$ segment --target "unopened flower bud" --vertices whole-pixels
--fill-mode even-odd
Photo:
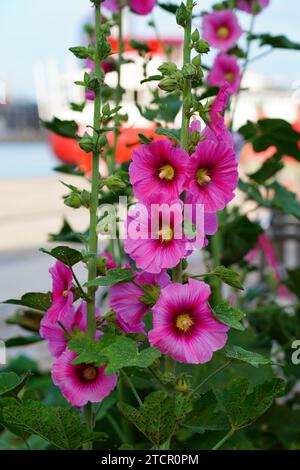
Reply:
[[[190,384],[186,376],[184,375],[183,375],[177,379],[175,386],[176,391],[180,393],[189,393],[190,391]]]
[[[197,68],[199,68],[201,65],[202,60],[201,59],[201,55],[199,54],[192,59],[192,64]]]
[[[145,286],[141,286],[141,290],[143,290],[144,294],[140,299],[142,302],[151,307],[153,307],[156,303],[158,299],[160,294],[160,290],[159,286],[153,285],[143,285]]]
[[[207,41],[203,40],[200,40],[195,43],[194,48],[199,54],[204,54],[209,52],[210,48],[209,43]]]
[[[164,63],[158,67],[158,70],[164,75],[169,75],[176,71],[177,69],[177,67],[175,63],[171,62],[166,62]]]
[[[200,35],[198,29],[197,29],[192,33],[191,38],[193,42],[197,42],[200,38]]]
[[[190,79],[194,78],[197,74],[197,70],[195,66],[192,64],[185,64],[182,71],[183,73],[184,78]]]
[[[69,196],[64,199],[64,204],[69,207],[76,209],[80,208],[82,203],[80,196],[76,193],[71,193]]]
[[[161,80],[158,85],[159,88],[164,91],[169,92],[175,91],[175,90],[177,87],[177,82],[175,79],[169,78],[165,78]]]
[[[189,18],[190,14],[185,5],[183,4],[185,3],[181,3],[181,4],[177,10],[176,13],[176,21],[178,25],[184,27],[186,24]]]

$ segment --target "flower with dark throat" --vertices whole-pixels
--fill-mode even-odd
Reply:
[[[227,332],[229,328],[215,319],[208,303],[208,299],[211,293],[210,288],[207,284],[201,281],[189,280],[188,284],[181,284],[175,283],[168,286],[162,290],[158,302],[153,308],[153,328],[149,333],[149,339],[151,346],[155,347],[165,354],[171,356],[174,360],[185,363],[198,364],[210,361],[214,352],[224,347],[227,340]]]
[[[169,203],[178,200],[183,189],[186,178],[186,167],[189,158],[187,152],[179,147],[173,147],[172,143],[167,139],[163,139],[140,147],[133,152],[132,157],[132,162],[129,170],[130,180],[133,186],[134,192],[139,201],[147,204],[156,203],[157,201]]]
[[[66,349],[54,363],[52,369],[52,379],[55,385],[59,387],[63,395],[69,403],[76,407],[81,407],[89,403],[99,403],[110,394],[115,387],[117,382],[117,375],[105,375],[105,367],[98,367],[93,364],[73,364],[74,359],[78,356],[73,351]]]
[[[235,45],[242,34],[242,30],[238,22],[237,17],[233,11],[229,9],[224,9],[219,11],[215,11],[204,16],[203,23],[203,38],[209,42],[213,46],[221,50],[222,51],[226,51]]]

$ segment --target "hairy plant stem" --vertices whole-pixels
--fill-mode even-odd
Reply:
[[[191,106],[191,79],[184,79],[183,94],[182,119],[181,129],[180,144],[184,150],[188,151],[189,139],[190,110]],[[193,0],[186,0],[186,7],[190,14],[184,28],[184,36],[183,59],[183,66],[191,63],[191,42],[192,20]],[[172,270],[172,276],[173,282],[182,282],[182,261]],[[185,199],[185,195],[183,195],[183,200]]]
[[[97,255],[98,249],[97,226],[98,193],[99,171],[99,151],[95,150],[92,156],[92,185],[91,196],[90,215],[89,238],[89,249],[90,257],[88,263],[88,281],[94,280],[97,275]],[[94,287],[88,287],[87,315],[87,328],[86,333],[89,338],[94,339],[96,332],[95,303],[95,297],[96,291]],[[95,17],[96,25],[95,29],[96,41],[95,75],[101,80],[101,63],[99,55],[99,51],[101,31],[100,29],[101,23],[101,9],[100,4],[95,6]],[[99,87],[95,92],[94,107],[94,118],[93,122],[94,132],[93,136],[95,144],[98,139],[97,130],[100,124],[101,108],[101,91]],[[94,425],[92,404],[88,403],[84,408],[84,419],[90,430],[93,430]],[[92,443],[86,443],[83,449],[88,450],[92,449]]]
[[[217,450],[224,445],[225,442],[231,437],[235,434],[235,429],[231,429],[212,449],[213,450]]]
[[[98,191],[99,173],[99,152],[95,150],[92,156],[92,186],[91,195],[90,216],[89,239],[89,249],[90,257],[88,263],[88,281],[91,281],[95,279],[97,275],[97,253],[98,249],[97,226]],[[96,331],[95,306],[95,288],[91,286],[88,290],[89,299],[87,305],[87,336],[94,339]],[[98,54],[100,43],[100,37],[101,33],[100,29],[101,23],[101,10],[100,6],[95,5],[96,15],[96,26],[95,30],[96,36],[96,46],[95,75],[101,80],[101,63]],[[94,122],[93,120],[94,133],[93,137],[96,144],[98,136],[96,131],[100,125],[101,105],[101,91],[99,88],[95,91],[94,108]]]

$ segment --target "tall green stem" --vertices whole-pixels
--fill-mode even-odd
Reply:
[[[218,230],[211,240],[211,246],[213,265],[213,269],[214,269],[221,264],[222,246],[222,237],[220,231]],[[212,292],[211,301],[210,300],[212,308],[222,301],[221,282],[218,278],[213,278],[211,281]]]
[[[192,97],[191,94],[191,79],[185,79],[183,89],[183,96],[182,119],[180,142],[181,147],[187,151],[188,151],[189,141],[189,135],[190,113]],[[183,66],[191,63],[191,40],[192,20],[193,0],[186,0],[186,7],[190,14],[184,28],[184,37],[183,60]],[[173,270],[172,274],[173,282],[182,282],[182,262],[180,262]]]
[[[98,249],[97,226],[98,191],[99,173],[99,153],[97,149],[93,152],[92,161],[92,186],[91,195],[90,216],[89,239],[89,248],[90,256],[88,264],[88,281],[93,281],[97,275],[97,253]],[[90,338],[94,339],[96,331],[95,306],[95,287],[89,287],[88,292],[89,299],[87,303],[87,334]],[[100,44],[101,30],[101,9],[100,5],[95,5],[96,15],[96,26],[95,30],[96,36],[96,49],[95,74],[101,81],[101,64],[99,56],[98,58]],[[96,144],[98,137],[96,130],[100,126],[101,106],[101,91],[99,87],[95,92],[94,107],[94,121],[93,119],[94,133],[93,137]]]
[[[99,172],[99,153],[95,146],[95,150],[92,156],[92,185],[90,211],[89,242],[89,247],[90,257],[88,263],[88,281],[93,281],[97,275],[97,262],[98,248],[97,225],[98,192]],[[89,338],[94,339],[96,332],[95,303],[95,298],[96,290],[92,287],[88,287],[87,315],[87,328],[86,333]],[[101,24],[101,9],[100,5],[95,5],[96,13],[95,17],[96,25],[95,31],[96,35],[96,47],[95,74],[99,79],[99,84],[101,79],[101,64],[99,55],[100,38],[101,32],[100,28]],[[94,132],[93,136],[95,144],[98,142],[98,135],[96,131],[100,125],[101,107],[101,91],[98,87],[95,91],[94,108],[94,118],[93,122]],[[84,406],[83,416],[86,423],[90,430],[94,428],[93,417],[93,408],[91,402]],[[84,450],[92,450],[92,444],[87,442],[84,446]]]

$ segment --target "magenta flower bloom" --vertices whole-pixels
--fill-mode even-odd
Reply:
[[[62,320],[58,323],[52,323],[49,319],[48,315],[46,314],[41,321],[39,335],[48,342],[48,348],[51,355],[55,357],[59,357],[65,350],[67,346],[67,333],[72,333],[75,319],[75,312],[72,307],[67,313]]]
[[[194,154],[191,155],[188,170],[189,182],[187,185],[187,189],[191,194],[194,203],[203,204],[206,212],[214,212],[223,209],[234,197],[234,191],[238,182],[237,162],[232,148],[224,146],[221,142],[217,143],[209,140],[205,140],[197,145]]]
[[[162,204],[161,211],[156,212],[154,204],[148,212],[143,205],[144,210],[135,208],[132,215],[129,214],[127,222],[127,237],[124,243],[125,250],[135,262],[137,267],[150,273],[156,274],[160,273],[163,269],[172,268],[176,266],[183,257],[187,254],[186,241],[183,236],[182,225],[183,219],[181,202],[170,207]]]
[[[178,147],[173,147],[172,143],[167,139],[163,139],[146,145],[142,145],[132,153],[132,162],[129,169],[130,180],[133,186],[134,192],[139,201],[148,204],[157,203],[158,199],[162,203],[169,203],[178,200],[183,189],[186,178],[186,167],[189,157],[186,151]]]
[[[225,123],[224,118],[224,112],[226,108],[230,95],[229,91],[230,85],[227,83],[220,88],[217,96],[212,104],[210,111],[210,116],[211,120],[205,130],[204,133],[207,139],[222,143],[227,146],[233,147],[233,138],[231,133],[228,129]]]
[[[221,50],[222,51],[226,51],[235,45],[242,33],[242,30],[238,22],[237,17],[233,11],[229,9],[223,9],[225,10],[215,11],[206,15],[203,20],[203,38],[209,42],[213,46]]]
[[[70,350],[66,349],[54,363],[52,369],[52,379],[55,385],[59,387],[64,397],[75,407],[81,407],[87,404],[88,402],[93,403],[100,402],[110,394],[115,387],[117,382],[117,375],[105,376],[105,367],[98,367],[92,364],[87,364],[73,365],[72,363],[77,354]]]
[[[73,333],[75,327],[82,331],[86,332],[87,314],[87,306],[86,302],[81,302],[76,311],[73,307],[69,310],[62,320],[58,323],[52,323],[49,318],[47,313],[43,318],[40,327],[40,336],[48,342],[48,348],[51,355],[55,357],[59,357],[63,353],[67,346],[67,335]],[[100,317],[100,311],[97,307],[96,312],[96,318]],[[98,330],[96,334],[96,340],[100,337],[101,334]]]
[[[223,87],[226,83],[230,85],[227,90],[229,94],[234,94],[238,92],[240,88],[241,76],[240,68],[238,63],[235,57],[222,53],[217,56],[215,60],[212,68],[208,76],[208,81],[211,86]]]
[[[175,283],[168,286],[162,290],[158,302],[153,308],[153,328],[149,333],[149,339],[151,346],[155,347],[165,354],[170,356],[177,361],[186,363],[199,364],[210,361],[214,352],[223,348],[227,340],[227,336],[228,326],[222,324],[215,319],[208,303],[208,299],[211,293],[210,287],[205,283],[201,281],[189,280],[188,284],[181,284]]]
[[[48,318],[51,323],[55,323],[55,322],[64,318],[72,308],[73,301],[72,282],[72,272],[70,268],[66,266],[61,262],[57,261],[53,267],[49,271],[52,277],[53,282],[52,293],[52,304],[50,308],[47,313]]]
[[[145,296],[145,291],[130,282],[114,285],[110,291],[110,305],[116,313],[118,321],[122,329],[127,333],[140,333],[145,334],[143,319],[150,310],[151,307],[140,299]],[[160,289],[165,287],[171,282],[170,278],[166,272],[157,275],[144,272],[138,275],[135,279],[135,283],[141,286],[147,286],[147,289],[151,289],[159,296]]]
[[[153,9],[156,3],[156,0],[129,0],[129,4],[131,8],[136,14],[144,16],[145,15],[149,14]],[[118,12],[119,7],[119,3],[118,0],[105,0],[102,5],[108,9],[109,10],[115,13]],[[124,3],[125,5],[125,0]]]
[[[240,10],[244,11],[251,14],[257,14],[259,13],[270,4],[270,0],[238,0],[237,4],[237,8]]]

